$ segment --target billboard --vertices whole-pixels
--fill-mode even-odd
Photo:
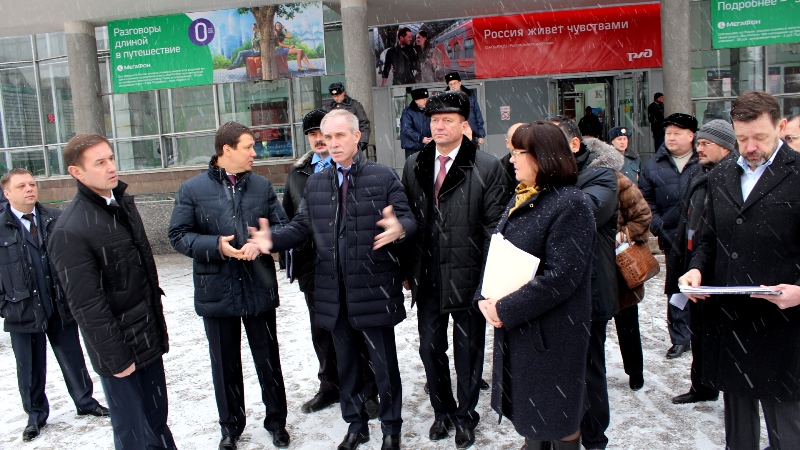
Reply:
[[[326,74],[322,2],[304,2],[133,19],[109,22],[108,29],[114,89],[115,93],[211,84],[321,75]]]
[[[555,11],[469,19],[420,23],[378,28],[373,30],[374,49],[378,63],[376,79],[383,84],[402,84],[443,82],[445,74],[458,71],[462,79],[515,77],[521,76],[662,67],[660,4],[644,4],[627,6]],[[415,54],[408,51],[406,42],[410,42]],[[409,40],[402,37],[410,31],[412,35]]]
[[[773,44],[800,42],[800,23],[797,19],[800,15],[800,1],[772,0],[740,1],[718,0],[711,3],[711,18],[712,44],[714,49],[756,46],[761,46]]]

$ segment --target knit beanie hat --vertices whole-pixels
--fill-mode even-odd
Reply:
[[[736,141],[734,131],[730,123],[724,120],[719,119],[715,119],[703,125],[697,133],[696,138],[699,139],[705,139],[721,146],[731,151],[735,151]]]

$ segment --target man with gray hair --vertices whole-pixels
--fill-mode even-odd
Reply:
[[[400,449],[402,391],[395,341],[394,327],[406,317],[401,281],[402,277],[398,258],[399,244],[414,234],[417,226],[401,183],[393,169],[368,160],[358,148],[359,134],[357,117],[345,110],[333,110],[324,117],[320,125],[334,164],[308,178],[302,201],[292,221],[281,230],[271,233],[266,219],[260,219],[260,230],[250,228],[251,242],[257,244],[261,252],[280,251],[295,247],[310,238],[314,240],[317,259],[314,282],[316,299],[315,320],[318,326],[332,332],[338,366],[340,401],[343,419],[351,425],[337,450],[352,450],[369,440],[368,417],[365,409],[360,354],[365,341],[378,386],[380,398],[379,416],[383,435],[382,450]]]

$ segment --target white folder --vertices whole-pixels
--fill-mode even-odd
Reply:
[[[500,233],[492,235],[484,273],[481,294],[484,298],[499,300],[531,281],[536,273],[540,259],[518,248],[505,239]]]

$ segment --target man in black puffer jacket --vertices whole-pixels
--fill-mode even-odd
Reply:
[[[108,409],[101,406],[92,396],[93,384],[87,370],[78,334],[78,327],[63,300],[61,290],[51,269],[46,242],[61,211],[38,204],[38,187],[33,175],[25,168],[14,168],[0,178],[3,190],[10,200],[9,207],[0,214],[0,309],[0,316],[4,317],[4,331],[9,332],[16,363],[18,384],[24,410],[28,415],[28,422],[22,436],[23,442],[36,438],[51,412],[45,390],[47,367],[47,344],[48,340],[57,359],[70,395],[80,415],[108,416]]]
[[[168,408],[166,383],[162,355],[168,351],[168,339],[156,266],[143,224],[132,196],[125,194],[126,184],[118,180],[113,152],[107,139],[97,134],[78,134],[69,141],[63,152],[64,161],[71,175],[77,179],[78,193],[56,223],[48,241],[51,259],[63,288],[69,308],[79,326],[94,370],[99,374],[109,406],[116,448],[176,448],[167,422]]]
[[[434,140],[407,160],[403,173],[403,182],[420,231],[408,250],[408,282],[418,309],[419,350],[428,380],[430,401],[435,414],[434,422],[429,431],[429,438],[434,441],[448,438],[448,428],[456,426],[456,448],[466,448],[474,444],[474,431],[479,421],[479,414],[474,410],[478,403],[484,358],[485,332],[486,323],[482,313],[473,307],[472,300],[479,285],[490,239],[507,203],[509,190],[506,172],[497,158],[478,150],[462,132],[470,113],[470,98],[462,91],[450,91],[430,97],[425,112],[429,117]],[[453,320],[454,365],[457,376],[457,403],[451,385],[447,330],[451,315]]]
[[[369,440],[368,417],[364,406],[363,383],[359,359],[361,336],[368,342],[367,348],[379,389],[380,401],[379,417],[384,436],[382,450],[392,450],[400,448],[402,390],[393,327],[406,318],[398,249],[393,243],[412,237],[417,227],[399,179],[392,169],[367,160],[358,149],[359,132],[357,118],[347,111],[331,111],[322,121],[321,125],[334,165],[309,177],[299,210],[292,221],[278,233],[271,235],[263,219],[260,231],[251,230],[252,239],[262,251],[280,251],[295,247],[313,236],[318,259],[315,270],[316,323],[321,327],[332,331],[339,370],[340,403],[344,420],[350,424],[347,435],[339,446],[339,450],[351,450]]]
[[[222,436],[219,449],[235,449],[246,423],[243,376],[241,362],[241,325],[244,324],[256,368],[266,413],[263,426],[271,433],[275,447],[288,447],[289,436],[286,430],[287,405],[276,331],[276,308],[280,306],[274,261],[271,256],[261,254],[254,244],[247,243],[247,226],[256,226],[260,217],[267,217],[276,228],[288,221],[269,180],[250,171],[255,157],[253,134],[250,129],[236,122],[228,122],[220,127],[215,138],[215,153],[206,172],[189,179],[181,185],[176,198],[169,229],[170,242],[177,251],[193,259],[196,313],[203,318],[211,357],[212,373]]]
[[[583,193],[593,213],[596,229],[596,237],[594,246],[591,283],[592,293],[592,316],[587,359],[586,385],[589,407],[581,423],[581,438],[586,448],[606,448],[608,441],[605,431],[610,424],[610,415],[605,364],[605,348],[607,322],[617,313],[618,297],[615,256],[615,240],[618,216],[618,184],[615,172],[620,170],[624,164],[623,157],[616,150],[596,139],[583,139],[576,123],[570,119],[558,116],[548,120],[561,128],[575,156],[579,172],[576,185]]]
[[[692,115],[676,113],[666,118],[663,123],[666,128],[665,142],[645,166],[639,180],[639,187],[652,212],[651,232],[658,237],[658,243],[665,256],[665,293],[669,302],[672,295],[679,293],[678,279],[685,271],[686,262],[682,251],[675,251],[678,230],[681,226],[681,214],[688,206],[684,201],[691,180],[695,171],[699,169],[698,157],[694,147],[694,139],[697,128],[697,121]],[[665,356],[670,359],[679,357],[691,347],[690,312],[688,307],[682,309],[668,302],[667,307],[668,328],[672,345]]]

